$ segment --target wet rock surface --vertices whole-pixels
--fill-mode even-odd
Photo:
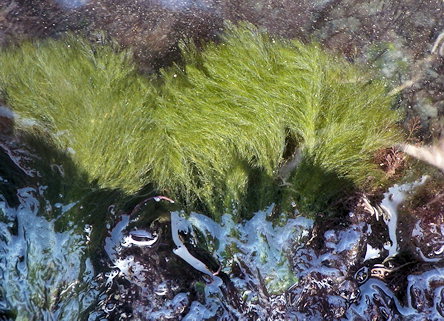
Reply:
[[[348,307],[358,296],[358,282],[354,276],[354,267],[361,264],[367,236],[365,232],[369,227],[365,222],[358,222],[342,229],[338,228],[322,230],[315,227],[312,231],[313,235],[311,240],[303,246],[296,248],[292,257],[292,262],[299,282],[288,290],[289,301],[289,313],[296,318],[313,320],[326,319],[335,319],[343,317]]]
[[[198,271],[174,253],[176,246],[171,238],[170,222],[136,225],[129,214],[114,215],[99,246],[100,253],[89,254],[87,233],[75,228],[58,231],[45,214],[31,209],[30,204],[52,204],[32,184],[30,191],[25,189],[39,174],[25,165],[30,159],[21,142],[12,138],[13,119],[0,111],[0,192],[1,196],[0,271],[0,320],[14,320],[19,299],[27,296],[32,281],[37,298],[27,301],[23,309],[62,320],[152,320],[173,319],[249,320],[259,318],[273,320],[440,320],[444,318],[444,209],[441,178],[434,177],[434,185],[413,202],[405,202],[395,231],[399,246],[396,257],[388,258],[393,242],[376,201],[370,202],[375,211],[358,198],[347,216],[338,219],[318,218],[305,237],[293,243],[287,255],[296,282],[281,294],[270,293],[257,262],[242,257],[223,266],[221,272],[214,277]],[[442,46],[439,37],[444,28],[443,1],[340,1],[262,1],[236,3],[211,1],[195,2],[154,2],[78,1],[76,6],[65,6],[64,2],[4,0],[0,2],[0,45],[6,45],[24,39],[56,36],[66,30],[84,30],[94,38],[99,30],[104,30],[124,47],[132,47],[145,72],[149,72],[178,59],[178,38],[214,39],[223,26],[223,18],[254,22],[281,36],[288,37],[314,38],[353,61],[363,62],[383,73],[396,89],[400,85],[399,106],[407,111],[406,125],[417,116],[420,122],[419,138],[427,141],[442,134],[444,88]],[[58,247],[36,247],[36,258],[24,256],[43,230],[65,244]],[[46,283],[54,269],[62,269],[66,264],[78,272],[73,278],[65,271],[49,287]],[[206,246],[200,257],[217,273],[219,260]],[[40,264],[35,281],[24,267],[28,262]],[[44,270],[47,255],[55,256],[53,270]],[[192,247],[202,241],[190,231]],[[25,222],[31,219],[40,223],[40,231]],[[99,257],[98,263],[91,263],[86,254]],[[20,249],[22,256],[11,255],[11,248]],[[21,280],[17,291],[11,290],[16,280]],[[53,299],[38,301],[45,296]]]
[[[139,246],[133,243],[134,238],[127,228],[130,220],[129,215],[124,215],[110,231],[111,235],[105,239],[105,246],[111,269],[101,276],[106,288],[105,292],[106,298],[100,302],[99,306],[107,319],[123,320],[142,319],[157,320],[180,319],[189,311],[191,302],[198,300],[199,294],[195,287],[197,282],[205,283],[204,279],[190,266],[182,263],[179,257],[175,256],[172,252],[174,245],[168,235],[168,227],[166,223],[162,226],[137,231],[145,231],[148,245]]]
[[[180,60],[178,41],[192,38],[198,42],[216,39],[224,27],[223,20],[247,21],[267,29],[270,33],[284,37],[320,41],[327,47],[342,54],[352,60],[367,64],[386,76],[393,86],[402,88],[400,103],[412,117],[419,116],[424,127],[423,138],[429,138],[430,134],[439,135],[442,125],[443,104],[442,59],[443,38],[438,38],[444,30],[444,4],[439,0],[409,1],[397,0],[393,1],[375,0],[370,2],[357,0],[299,1],[221,1],[213,0],[191,1],[175,1],[165,0],[149,1],[129,0],[125,1],[105,0],[74,1],[68,0],[21,1],[17,0],[2,0],[0,4],[0,44],[5,45],[20,39],[55,36],[67,30],[84,32],[94,40],[103,32],[116,40],[123,47],[133,49],[142,71],[152,72],[161,67]]]
[[[114,39],[123,47],[132,49],[142,72],[151,73],[166,65],[180,61],[179,41],[192,38],[198,43],[216,39],[224,27],[223,20],[246,21],[267,29],[270,33],[284,37],[320,41],[327,47],[353,61],[365,64],[385,76],[399,96],[399,106],[407,112],[405,124],[407,128],[410,120],[416,117],[420,120],[421,129],[417,134],[426,142],[442,135],[444,106],[443,58],[444,4],[440,0],[409,1],[399,0],[393,1],[375,0],[370,2],[355,0],[304,1],[220,1],[213,0],[191,1],[171,1],[167,0],[149,1],[128,0],[123,2],[114,0],[62,1],[51,0],[35,1],[3,0],[0,4],[0,44],[4,46],[18,40],[56,36],[67,30],[85,33],[94,41],[105,35]]]
[[[313,235],[310,241],[296,247],[292,259],[299,282],[288,290],[289,302],[289,315],[298,320],[335,320],[339,319],[356,320],[440,320],[443,316],[442,306],[443,256],[434,251],[432,259],[422,254],[425,248],[430,246],[439,247],[442,239],[441,226],[432,224],[425,228],[423,219],[416,220],[410,238],[400,237],[399,252],[393,256],[388,256],[392,243],[386,226],[374,216],[369,215],[367,208],[358,206],[353,214],[344,219],[343,223],[333,222],[315,226],[312,231]],[[400,226],[404,223],[401,218]]]
[[[26,309],[43,315],[49,311],[60,319],[111,320],[190,320],[194,318],[217,320],[249,320],[258,318],[272,320],[341,320],[438,320],[443,317],[444,296],[443,235],[440,220],[444,220],[439,195],[432,197],[418,188],[417,195],[413,191],[404,204],[411,214],[399,217],[397,235],[398,250],[396,256],[388,257],[393,245],[384,208],[397,202],[395,192],[388,193],[381,205],[374,204],[363,196],[355,201],[357,205],[349,215],[341,218],[320,218],[312,225],[301,217],[288,221],[287,225],[300,229],[298,233],[290,233],[291,229],[268,225],[265,213],[254,217],[252,221],[230,227],[242,233],[231,237],[242,251],[223,263],[212,241],[229,239],[229,235],[217,234],[230,229],[229,221],[219,226],[201,214],[182,217],[184,226],[179,231],[180,238],[194,256],[206,266],[211,273],[202,273],[174,253],[177,246],[172,240],[171,209],[161,205],[159,220],[145,221],[146,211],[159,211],[159,208],[147,206],[142,214],[137,211],[116,213],[110,208],[108,230],[90,261],[87,255],[92,226],[72,224],[59,231],[49,218],[75,210],[79,206],[45,201],[45,189],[26,188],[31,176],[25,173],[28,155],[18,141],[10,140],[2,149],[2,157],[10,163],[2,163],[2,180],[16,170],[16,177],[23,177],[22,184],[12,181],[2,186],[2,273],[1,310],[12,320],[15,316],[16,300],[30,291],[37,291],[52,300],[48,301],[30,300]],[[287,240],[292,246],[285,251],[290,269],[297,281],[279,294],[270,293],[270,282],[280,274],[267,274],[267,269],[279,262],[266,248],[274,245],[269,236],[296,235],[300,237]],[[14,293],[10,284],[15,281],[13,265],[17,257],[9,255],[12,248],[21,248],[25,253],[31,249],[19,245],[37,241],[38,233],[43,232],[61,242],[59,247],[34,247],[32,256],[27,256],[28,265],[38,269],[41,276],[35,279],[25,270],[21,270],[21,279],[26,280]],[[52,286],[42,286],[47,281],[46,274],[65,265],[78,270],[77,276],[65,271],[51,281]],[[38,268],[48,256],[56,258],[57,263],[46,268]],[[248,246],[259,244],[251,231],[256,231],[259,237],[265,237],[265,248]],[[434,181],[433,186],[425,185],[427,191],[441,186]],[[150,200],[156,205],[166,201]],[[33,290],[26,285],[33,281]],[[269,234],[262,227],[271,228]],[[204,231],[215,233],[206,235]]]
[[[196,213],[189,219],[185,219],[180,213],[174,212],[167,215],[179,215],[182,226],[178,230],[180,239],[194,257],[204,265],[203,269],[184,262],[185,257],[176,252],[178,248],[171,236],[174,223],[156,221],[142,229],[136,218],[123,214],[115,226],[109,229],[109,234],[105,241],[106,256],[102,262],[106,269],[98,278],[105,284],[104,297],[100,302],[96,314],[111,320],[181,320],[209,319],[214,320],[242,320],[261,319],[284,320],[287,314],[287,302],[284,294],[273,294],[268,291],[264,280],[268,275],[262,275],[260,271],[261,267],[250,263],[260,254],[255,252],[244,252],[224,263],[218,261],[217,254],[228,249],[223,246],[213,254],[197,240],[203,237],[210,241],[212,237],[220,236],[224,228],[208,218]],[[190,222],[194,223],[201,228],[212,229],[213,234],[204,237]],[[293,227],[303,226],[306,221],[293,222]],[[239,246],[246,241],[240,236]],[[263,214],[255,218],[262,222]],[[226,224],[230,224],[230,218],[226,217]],[[271,260],[269,264],[280,264]],[[251,233],[245,236],[255,238]]]
[[[124,312],[142,319],[151,320],[151,315],[160,318],[191,319],[198,316],[226,320],[249,320],[259,318],[271,320],[336,320],[340,319],[355,320],[405,320],[439,320],[442,316],[443,295],[444,291],[442,255],[436,254],[432,264],[429,259],[422,260],[407,250],[406,242],[399,238],[399,254],[389,258],[390,249],[393,245],[382,212],[380,217],[370,214],[364,202],[360,202],[354,212],[341,219],[325,219],[322,223],[316,222],[306,235],[296,243],[288,253],[292,271],[298,280],[282,294],[276,295],[270,294],[257,267],[240,257],[230,266],[225,266],[221,275],[213,279],[186,264],[173,254],[174,244],[161,248],[144,250],[136,246],[132,250],[119,245],[128,241],[129,232],[121,229],[128,217],[124,217],[110,233],[115,236],[117,228],[121,232],[119,242],[115,243],[120,250],[112,254],[117,258],[112,286],[107,287],[108,298],[101,303],[104,310],[115,308],[119,316]],[[418,227],[424,223],[419,219],[409,242],[416,244],[415,237],[428,238],[428,245],[440,246],[440,242],[436,236],[436,228],[419,233]],[[137,299],[140,294],[149,292],[151,300]],[[410,244],[411,249],[421,252],[420,248]],[[141,280],[149,280],[150,290],[145,290],[147,283]],[[110,319],[117,319],[116,315],[109,313]],[[173,267],[181,270],[179,277]],[[123,302],[130,302],[125,310]],[[197,235],[191,233],[190,241]],[[207,290],[211,292],[215,296],[208,296]],[[107,271],[108,281],[111,274]]]

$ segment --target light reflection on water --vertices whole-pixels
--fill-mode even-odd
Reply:
[[[273,205],[262,211],[258,211],[250,220],[235,224],[231,215],[225,214],[220,224],[201,214],[192,213],[189,219],[190,223],[204,234],[208,242],[214,249],[214,253],[222,263],[240,259],[253,269],[257,269],[265,281],[268,291],[281,293],[287,289],[295,280],[287,259],[291,245],[300,241],[308,235],[308,230],[313,226],[313,221],[304,217],[298,217],[294,219],[289,219],[284,226],[275,226],[268,218],[272,213]],[[229,252],[235,248],[236,252]]]
[[[301,217],[290,219],[281,226],[272,223],[269,218],[273,211],[273,205],[263,211],[259,211],[249,220],[237,223],[230,214],[223,215],[220,223],[206,216],[198,213],[171,212],[171,231],[157,243],[171,242],[171,246],[163,255],[167,261],[176,259],[184,269],[189,268],[194,275],[194,281],[200,280],[200,271],[204,271],[206,281],[203,287],[203,297],[198,299],[176,279],[163,280],[164,275],[179,273],[173,269],[167,273],[162,271],[162,267],[153,265],[153,261],[159,260],[159,252],[149,246],[139,246],[137,242],[128,244],[125,240],[134,233],[129,224],[131,220],[128,215],[123,214],[120,221],[109,231],[109,235],[105,240],[105,250],[111,262],[110,270],[103,275],[108,289],[119,288],[120,297],[133,296],[130,301],[136,318],[142,315],[148,320],[158,320],[164,318],[176,318],[183,305],[189,306],[182,316],[185,320],[201,320],[212,318],[223,320],[249,320],[248,314],[263,318],[285,314],[285,299],[283,293],[295,280],[288,259],[291,243],[299,241],[308,235],[307,231],[313,224],[312,220]],[[195,245],[202,246],[204,242],[208,252],[220,262],[222,275],[216,272],[214,277],[206,266],[208,261],[195,258],[196,250]],[[107,298],[104,310],[111,306],[114,314],[117,303]],[[137,226],[136,232],[145,231],[147,235],[156,232],[145,227]],[[193,253],[178,253],[177,248],[187,248]],[[244,272],[234,275],[232,271],[237,265]],[[145,293],[145,298],[134,298],[132,293]],[[243,308],[234,302],[243,297]],[[272,306],[280,306],[280,310],[269,311]],[[230,281],[226,280],[227,274],[231,276]],[[172,238],[174,242],[166,240]]]
[[[0,314],[9,311],[16,315],[16,320],[80,320],[94,301],[97,293],[94,289],[94,272],[90,259],[86,257],[87,249],[88,233],[74,226],[62,232],[55,231],[55,222],[46,220],[43,215],[55,208],[44,200],[42,192],[32,188],[23,188],[18,190],[20,204],[14,208],[10,208],[0,193]],[[67,208],[58,205],[62,211]]]
[[[373,320],[376,318],[381,318],[381,320],[408,320],[413,321],[436,320],[443,320],[444,316],[444,268],[437,268],[418,274],[412,274],[407,277],[408,281],[406,297],[402,302],[397,297],[383,281],[378,279],[372,278],[360,287],[361,293],[359,301],[355,304],[351,305],[347,312],[346,320]]]
[[[401,291],[402,296],[393,290],[388,282],[372,277],[361,283],[356,296],[346,296],[347,285],[354,281],[345,277],[352,267],[353,261],[346,262],[342,253],[348,253],[355,258],[357,265],[363,259],[355,248],[363,237],[374,235],[369,228],[366,233],[362,223],[326,231],[322,236],[327,240],[321,253],[317,253],[305,243],[313,226],[312,221],[302,217],[290,219],[284,225],[273,225],[267,218],[272,212],[272,207],[258,212],[249,220],[236,224],[229,214],[223,216],[220,224],[201,214],[193,213],[184,216],[180,212],[186,233],[196,240],[198,233],[204,237],[207,247],[223,266],[222,271],[231,276],[230,266],[240,263],[248,269],[244,277],[234,276],[230,279],[246,304],[236,307],[230,305],[232,298],[226,296],[222,283],[205,283],[205,300],[197,300],[188,292],[179,291],[170,299],[172,280],[160,280],[156,288],[142,293],[151,293],[145,302],[156,300],[156,305],[149,309],[151,314],[145,318],[149,320],[171,316],[178,309],[188,309],[183,317],[187,320],[215,318],[223,307],[227,321],[241,316],[246,312],[272,320],[278,320],[290,310],[290,319],[317,320],[316,305],[310,306],[305,312],[291,309],[299,304],[294,300],[287,300],[285,295],[270,295],[264,299],[261,288],[264,282],[269,291],[284,291],[293,281],[295,285],[291,291],[298,297],[305,295],[304,288],[310,284],[321,291],[310,295],[316,303],[322,301],[323,292],[330,288],[335,280],[341,281],[337,292],[328,293],[325,303],[333,307],[345,307],[343,320],[368,320],[381,318],[397,320],[438,320],[444,317],[444,270],[440,263],[407,274],[406,289]],[[104,315],[96,307],[100,294],[98,288],[108,282],[108,286],[114,282],[113,277],[97,280],[88,251],[90,226],[77,226],[71,222],[60,232],[56,226],[56,219],[77,208],[76,204],[50,203],[45,197],[45,188],[23,188],[17,190],[19,205],[15,207],[9,206],[0,193],[0,313],[10,311],[9,320],[97,320]],[[104,250],[112,263],[121,262],[113,267],[123,278],[144,290],[155,286],[151,279],[126,277],[122,271],[126,269],[133,271],[129,275],[137,274],[136,267],[146,263],[156,254],[147,252],[141,256],[134,256],[132,262],[125,253],[119,250],[125,237],[131,233],[144,236],[138,228],[135,233],[127,228],[130,216],[122,215],[122,220],[116,223],[104,244]],[[304,266],[299,270],[287,262],[287,255],[295,258],[302,254]],[[290,253],[288,246],[294,242],[299,243],[297,252]],[[302,287],[299,291],[297,279],[302,280],[313,277],[312,283],[302,282]],[[141,277],[151,268],[158,269],[153,263],[149,268],[141,270]],[[136,303],[133,307],[145,311],[149,311]],[[130,244],[136,248],[138,243]],[[327,260],[331,266],[325,266]]]

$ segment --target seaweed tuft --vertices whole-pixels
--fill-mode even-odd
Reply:
[[[118,189],[128,194],[135,193],[152,183],[158,190],[178,199],[191,208],[204,210],[217,217],[235,205],[241,214],[294,195],[297,207],[308,211],[322,211],[332,199],[348,188],[363,188],[371,175],[376,185],[383,175],[371,161],[374,152],[398,142],[401,136],[396,124],[400,115],[390,107],[392,103],[384,83],[366,75],[364,71],[323,50],[317,45],[274,38],[249,24],[228,25],[219,43],[208,43],[201,51],[191,44],[182,44],[185,65],[161,70],[161,81],[150,79],[137,73],[129,51],[120,51],[113,45],[91,44],[83,39],[69,35],[60,40],[46,40],[3,50],[0,55],[0,88],[8,105],[20,116],[16,126],[28,133],[47,137],[60,149],[68,152],[77,166],[102,188]],[[283,178],[279,169],[286,162],[295,164]]]

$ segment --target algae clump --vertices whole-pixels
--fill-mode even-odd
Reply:
[[[104,188],[120,189],[129,194],[134,193],[149,184],[190,206],[197,206],[218,217],[234,203],[241,207],[253,208],[275,201],[283,195],[297,196],[302,208],[310,209],[317,202],[319,194],[326,193],[326,203],[343,188],[328,185],[332,178],[346,181],[359,187],[365,183],[368,176],[378,176],[378,170],[370,161],[375,150],[394,144],[400,137],[396,125],[400,114],[390,109],[391,100],[383,83],[378,80],[370,80],[362,70],[320,49],[317,45],[276,39],[250,25],[242,24],[238,26],[229,25],[220,42],[207,44],[201,52],[192,45],[183,45],[184,65],[161,70],[161,82],[136,73],[129,51],[118,51],[113,45],[91,44],[82,38],[71,36],[58,40],[46,40],[3,50],[0,55],[0,85],[5,101],[21,118],[18,125],[25,131],[45,135],[60,149],[70,151],[72,159],[95,183]],[[279,188],[278,168],[296,150],[301,159],[283,188]],[[244,205],[254,198],[255,205]]]

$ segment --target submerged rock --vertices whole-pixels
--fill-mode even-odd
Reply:
[[[260,318],[271,320],[335,320],[341,318],[352,320],[396,319],[429,320],[441,319],[443,299],[442,232],[439,228],[442,217],[438,201],[426,201],[419,187],[417,196],[403,205],[415,210],[408,220],[398,216],[396,257],[386,259],[395,243],[384,220],[391,218],[381,211],[383,206],[372,206],[373,202],[361,198],[361,204],[348,217],[319,219],[313,223],[301,217],[278,223],[272,206],[266,211],[256,213],[250,221],[236,224],[228,214],[218,223],[203,215],[193,213],[182,217],[178,234],[190,253],[207,267],[210,273],[201,273],[174,252],[178,245],[172,238],[168,207],[151,207],[169,202],[154,199],[135,206],[133,211],[116,213],[112,206],[108,215],[109,228],[72,221],[82,204],[51,201],[51,188],[15,188],[18,204],[10,205],[14,198],[7,195],[7,183],[1,186],[1,235],[0,248],[2,248],[0,298],[2,312],[12,319],[17,315],[49,315],[64,320],[129,320],[184,319],[247,320]],[[16,162],[3,163],[2,179],[18,165],[26,169],[26,161],[10,141],[10,154]],[[437,209],[434,216],[422,211],[425,205]],[[387,194],[384,206],[397,199]],[[428,185],[424,191],[432,191],[440,185]],[[34,179],[18,168],[25,180]],[[95,230],[102,234],[102,238],[93,235]],[[53,264],[48,264],[48,256],[53,259]],[[163,212],[155,215],[148,214],[157,211]],[[266,218],[274,217],[274,224]],[[64,220],[69,225],[59,225]],[[8,184],[20,184],[17,180]]]
[[[242,320],[265,318],[272,320],[281,320],[286,318],[286,300],[282,292],[292,280],[291,275],[283,247],[303,234],[306,228],[311,224],[309,220],[303,219],[291,220],[286,226],[274,227],[265,217],[271,213],[271,208],[265,212],[259,212],[249,221],[242,224],[235,224],[229,215],[225,215],[220,224],[203,215],[192,213],[188,219],[176,212],[170,214],[175,217],[171,222],[161,223],[155,221],[148,227],[134,226],[134,218],[124,214],[112,230],[104,243],[111,269],[100,277],[107,286],[106,297],[100,304],[101,313],[109,319],[115,319],[119,316],[124,319],[157,320],[176,319],[191,320],[195,319]],[[184,256],[176,250],[182,246],[187,246],[194,260],[203,263],[204,269],[195,265],[191,260],[184,261]],[[155,242],[150,245],[142,245],[129,241],[134,235],[150,236]],[[216,257],[220,263],[214,264]],[[174,239],[179,237],[180,241]]]
[[[402,211],[396,219],[388,217],[374,199],[382,196],[374,195],[371,201],[363,197],[350,215],[333,218],[321,216],[312,225],[300,217],[274,225],[265,218],[265,212],[246,211],[251,220],[239,223],[225,215],[218,224],[205,216],[194,213],[185,218],[188,234],[179,233],[180,239],[191,255],[204,265],[203,274],[174,253],[178,246],[171,236],[171,222],[164,220],[164,209],[145,210],[145,219],[133,220],[136,216],[104,211],[112,203],[123,204],[126,196],[120,191],[101,189],[75,165],[61,161],[52,147],[38,155],[49,155],[50,171],[27,167],[30,154],[25,151],[21,142],[11,138],[14,121],[9,112],[0,111],[0,312],[12,320],[16,316],[73,320],[190,319],[235,320],[240,319],[299,320],[439,320],[444,318],[443,260],[444,256],[442,178],[435,176],[401,205]],[[112,0],[70,1],[29,1],[8,0],[0,2],[0,42],[1,46],[30,38],[59,37],[66,30],[82,30],[100,46],[109,35],[116,39],[119,46],[132,49],[138,60],[138,68],[149,73],[180,58],[179,39],[213,39],[221,35],[222,19],[246,20],[265,27],[273,35],[307,38],[314,37],[352,60],[369,63],[396,87],[401,105],[407,110],[406,124],[417,115],[423,127],[416,133],[426,140],[442,131],[443,84],[442,79],[443,62],[439,37],[443,27],[442,1],[348,1],[246,1],[239,3],[224,1],[116,1]],[[295,198],[297,207],[315,197],[336,198],[326,190],[343,190],[345,181],[330,180],[329,172],[312,164],[319,160],[329,160],[321,145],[313,144],[314,156],[308,164],[298,160],[301,175],[278,177],[271,175],[262,178],[255,170],[248,178],[253,180],[248,195],[262,208],[277,199],[268,187],[286,178],[283,183],[293,183],[306,193]],[[383,150],[381,168],[393,179],[400,179],[392,170],[404,166],[404,156]],[[288,138],[281,146],[283,158],[299,154],[301,146]],[[269,90],[252,97],[261,101],[273,91],[268,80],[260,87]],[[70,141],[61,148],[73,160],[79,148],[68,148]],[[182,73],[179,68],[164,78],[172,82]],[[56,132],[57,137],[72,139],[61,126]],[[147,155],[152,151],[141,143],[136,146]],[[224,184],[236,186],[244,183],[221,179]],[[333,147],[331,155],[340,155],[343,149]],[[72,96],[90,98],[84,90]],[[194,88],[185,96],[195,101]],[[318,174],[326,178],[322,185],[315,179]],[[21,125],[36,125],[21,117]],[[120,173],[130,162],[124,164],[112,173]],[[81,183],[73,189],[67,188],[73,181]],[[107,112],[114,99],[105,100]],[[238,177],[242,167],[233,171],[233,177]],[[175,89],[182,93],[186,87],[182,84]],[[293,251],[283,250],[287,241]],[[93,74],[105,67],[106,63],[93,70]],[[105,36],[97,34],[96,29],[105,30]],[[178,114],[181,124],[187,114]],[[163,92],[165,103],[172,97]],[[231,88],[221,96],[237,92]],[[346,126],[335,131],[348,132]],[[63,72],[71,64],[63,63]],[[249,140],[262,136],[251,134]],[[122,126],[128,126],[128,115]],[[37,184],[46,179],[50,184]],[[215,192],[216,198],[226,193]]]
[[[433,232],[427,235],[427,241],[415,242],[415,237],[423,236],[418,227],[424,224],[419,220],[413,220],[416,226],[411,235],[405,235],[405,217],[398,218],[397,207],[406,195],[400,195],[425,181],[394,187],[385,196],[380,208],[370,207],[364,201],[344,220],[339,224],[336,220],[319,225],[315,224],[311,239],[308,243],[296,246],[293,258],[293,262],[299,282],[288,290],[290,315],[297,320],[336,320],[342,318],[349,320],[384,320],[388,319],[399,320],[437,320],[443,317],[442,305],[444,298],[441,294],[444,288],[441,279],[444,255],[435,252],[433,260],[414,253],[422,253],[424,246],[432,246],[439,247],[441,238],[437,238]],[[388,226],[386,228],[382,222],[382,217]],[[371,216],[369,210],[374,211],[375,215]],[[440,220],[439,214],[435,219]]]

